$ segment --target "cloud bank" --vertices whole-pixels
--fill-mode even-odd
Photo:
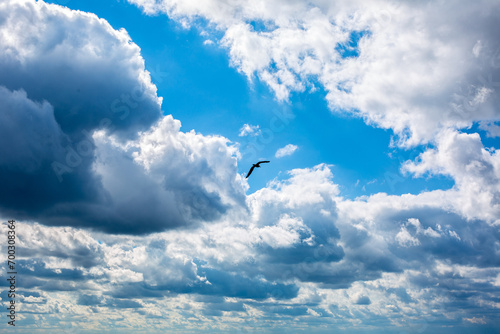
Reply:
[[[24,280],[22,308],[37,315],[37,326],[61,326],[67,321],[77,328],[97,328],[103,324],[112,329],[125,330],[132,321],[143,330],[154,332],[166,327],[180,330],[221,331],[249,331],[272,332],[277,323],[297,330],[302,326],[329,332],[333,328],[346,328],[368,331],[383,327],[419,332],[447,331],[446,327],[487,331],[498,326],[496,291],[499,285],[500,269],[497,251],[498,229],[481,220],[469,220],[438,202],[441,192],[402,197],[381,194],[353,201],[342,198],[328,166],[319,165],[312,168],[291,170],[287,179],[275,182],[247,197],[248,210],[233,210],[214,222],[202,224],[197,230],[175,230],[142,236],[123,236],[99,233],[75,228],[54,227],[18,222],[20,233],[19,247],[25,252],[17,267]],[[127,315],[128,320],[124,322],[119,314]],[[55,309],[67,310],[56,314]]]

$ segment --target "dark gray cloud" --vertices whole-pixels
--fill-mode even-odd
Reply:
[[[24,277],[31,276],[35,276],[39,278],[52,280],[53,279],[69,281],[79,281],[84,279],[84,274],[81,269],[73,268],[75,269],[55,268],[56,269],[47,268],[45,263],[42,261],[32,259],[28,260],[18,260],[16,264],[17,272]]]
[[[23,2],[9,1],[9,5],[1,8],[2,51],[0,55],[0,84],[11,90],[23,89],[31,100],[49,102],[54,107],[54,117],[64,133],[70,136],[73,141],[83,139],[83,131],[92,132],[108,121],[110,132],[118,131],[124,135],[134,136],[138,130],[146,129],[161,116],[160,108],[161,100],[156,95],[156,90],[144,68],[144,61],[140,54],[140,48],[132,42],[125,30],[116,31],[105,21],[92,14],[81,12],[72,12],[66,8],[33,1]]]
[[[370,305],[371,303],[371,301],[369,297],[365,296],[360,296],[356,301],[355,303],[359,305]]]
[[[24,90],[12,91],[0,86],[0,97],[2,101],[0,108],[0,151],[2,152],[0,160],[0,177],[4,190],[0,196],[0,207],[4,213],[23,218],[30,218],[34,215],[41,212],[49,206],[60,201],[79,201],[91,198],[99,198],[99,191],[93,187],[97,181],[91,174],[89,169],[90,165],[89,161],[83,161],[74,171],[65,184],[59,183],[52,167],[52,162],[65,157],[64,143],[68,138],[61,130],[53,115],[53,109],[48,102],[38,103],[28,99]],[[84,187],[80,186],[83,180],[89,183]]]
[[[80,294],[78,298],[77,304],[79,305],[97,307],[95,306],[103,307],[107,307],[120,309],[127,308],[135,309],[139,309],[143,307],[143,305],[136,301],[128,299],[124,299],[108,297],[104,297],[95,295]]]
[[[92,14],[72,11],[67,8],[34,1],[10,1],[0,8],[0,117],[0,180],[3,190],[0,196],[0,212],[7,216],[36,221],[49,225],[87,227],[112,233],[143,234],[179,227],[192,226],[195,222],[216,220],[234,204],[243,205],[244,197],[242,186],[234,178],[237,172],[233,150],[229,149],[227,139],[180,134],[180,123],[170,118],[162,123],[161,101],[147,71],[138,46],[133,43],[125,30],[115,30],[105,21]],[[158,157],[141,156],[141,139],[137,133],[147,131],[142,141],[161,140],[163,131],[168,130],[171,138],[162,144],[173,146]],[[205,148],[205,154],[197,154],[200,146]],[[221,182],[222,178],[232,178],[231,183]],[[96,142],[96,131],[100,131],[100,142]],[[156,134],[153,130],[155,124],[161,124]],[[132,143],[133,151],[126,148],[127,142]],[[153,163],[157,170],[147,170]],[[132,155],[139,152],[139,161]]]
[[[148,285],[141,282],[142,283],[125,283],[113,288],[109,291],[107,291],[104,293],[111,296],[114,298],[124,299],[127,298],[131,299],[136,298],[162,298],[169,293],[156,287],[152,287]]]
[[[81,294],[78,298],[77,304],[81,305],[90,306],[98,306],[103,302],[103,298],[99,296],[93,295]]]
[[[237,274],[231,274],[224,271],[209,268],[199,267],[197,274],[205,278],[202,280],[192,280],[184,276],[182,281],[178,282],[173,281],[159,285],[150,285],[143,282],[131,283],[114,288],[106,293],[116,298],[149,298],[162,297],[172,293],[175,294],[195,294],[211,296],[220,296],[258,300],[267,299],[272,297],[278,299],[289,299],[297,297],[298,287],[293,284],[288,284],[268,282],[255,278],[251,279]]]
[[[99,217],[99,213],[91,214],[93,207],[106,204],[106,196],[99,179],[91,170],[96,149],[91,136],[96,129],[106,128],[109,133],[118,133],[122,138],[134,136],[138,130],[146,129],[161,116],[160,106],[161,100],[156,97],[156,88],[151,83],[138,47],[133,44],[125,31],[115,31],[107,22],[89,14],[72,12],[62,7],[48,5],[43,2],[10,2],[0,8],[0,70],[0,97],[2,101],[0,109],[0,180],[4,190],[0,196],[0,209],[4,214],[22,219],[36,219],[49,224],[82,225],[89,224],[75,217],[83,211],[89,212],[86,218]],[[129,101],[127,106],[122,100]]]
[[[295,285],[291,284],[276,283],[268,282],[256,279],[250,279],[238,274],[232,274],[214,269],[201,267],[197,275],[203,275],[211,284],[207,284],[202,282],[194,286],[185,287],[180,289],[180,292],[187,293],[194,293],[225,296],[247,299],[266,299],[272,297],[278,299],[289,299],[297,296],[298,289]]]

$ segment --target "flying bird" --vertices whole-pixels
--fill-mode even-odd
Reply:
[[[246,176],[247,179],[256,167],[258,168],[262,167],[259,165],[262,163],[268,163],[271,161],[259,161],[258,163],[254,164],[253,164],[248,173]]]

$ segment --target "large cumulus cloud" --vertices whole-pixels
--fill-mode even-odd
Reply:
[[[228,146],[228,140],[219,136],[203,136],[192,131],[188,133],[180,132],[180,122],[171,116],[166,116],[147,132],[141,133],[137,140],[121,143],[116,136],[107,137],[103,131],[95,134],[97,148],[96,159],[93,167],[109,197],[105,207],[98,207],[96,214],[101,223],[109,227],[105,229],[120,232],[120,228],[125,228],[134,233],[145,233],[162,230],[166,227],[180,227],[203,221],[212,221],[233,207],[245,206],[242,177],[237,173],[236,159],[237,151],[233,146]]]
[[[421,154],[413,161],[409,161],[404,164],[403,170],[416,176],[433,175],[446,175],[452,177],[455,182],[454,191],[448,192],[449,196],[454,193],[459,195],[454,197],[454,206],[470,219],[482,219],[492,224],[498,225],[500,214],[499,200],[500,192],[500,164],[498,152],[495,148],[485,148],[478,133],[469,134],[451,130],[441,132],[437,137],[435,148],[429,149]]]
[[[125,29],[115,30],[104,20],[93,15],[38,1],[9,1],[0,4],[0,93],[2,101],[1,111],[0,174],[4,190],[0,196],[0,207],[3,213],[22,219],[34,219],[46,224],[57,225],[87,226],[115,233],[144,233],[188,225],[197,220],[212,220],[232,206],[243,203],[243,186],[237,179],[235,159],[237,152],[222,138],[180,133],[180,122],[161,116],[161,99],[157,96],[138,46],[132,42]],[[153,152],[149,147],[160,143],[164,150]],[[159,121],[149,136],[144,134]]]

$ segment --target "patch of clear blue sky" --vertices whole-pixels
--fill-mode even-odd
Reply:
[[[367,31],[352,31],[347,42],[345,43],[338,43],[335,49],[343,58],[359,57],[359,52],[358,43],[360,39],[364,36],[369,36],[371,32]]]
[[[254,21],[250,21],[249,23],[252,27],[254,31],[259,32],[270,32],[274,29],[275,25],[272,22],[260,20],[252,20]]]
[[[479,123],[474,123],[470,128],[466,129],[463,130],[463,132],[471,134],[472,133],[477,133],[480,135],[483,146],[487,149],[494,149],[500,147],[500,137],[491,137],[487,135],[486,131],[483,131],[485,130],[479,128]],[[493,123],[496,125],[500,125],[498,122]]]
[[[125,28],[133,40],[140,48],[148,70],[152,73],[152,79],[158,88],[158,95],[164,97],[162,111],[181,121],[183,131],[194,130],[205,135],[221,135],[239,144],[243,157],[238,163],[240,173],[246,174],[251,164],[260,159],[272,160],[269,164],[256,171],[249,180],[250,188],[249,193],[264,187],[269,180],[287,178],[286,171],[296,168],[309,168],[321,163],[333,165],[334,182],[340,185],[341,196],[349,198],[381,192],[393,194],[416,193],[426,190],[447,189],[453,186],[453,181],[446,177],[416,178],[404,176],[399,171],[402,162],[417,155],[423,148],[407,151],[389,147],[392,132],[368,126],[361,119],[330,112],[324,98],[326,94],[324,90],[292,94],[290,104],[277,102],[267,86],[255,79],[251,85],[244,76],[229,66],[229,59],[226,51],[217,45],[203,45],[207,37],[201,37],[197,26],[204,24],[200,21],[188,31],[164,15],[146,16],[136,7],[124,1],[72,0],[61,2],[70,8],[91,12],[105,19],[116,29]],[[349,43],[338,47],[345,57],[358,57],[357,46],[359,39],[370,35],[364,32],[352,32]],[[239,130],[245,123],[259,125],[264,134],[259,137],[238,137]],[[298,145],[299,150],[291,156],[278,159],[274,157],[276,150],[288,144]],[[293,115],[281,130],[277,130],[271,123],[277,114]],[[263,22],[254,22],[254,29],[259,30],[267,29]]]

